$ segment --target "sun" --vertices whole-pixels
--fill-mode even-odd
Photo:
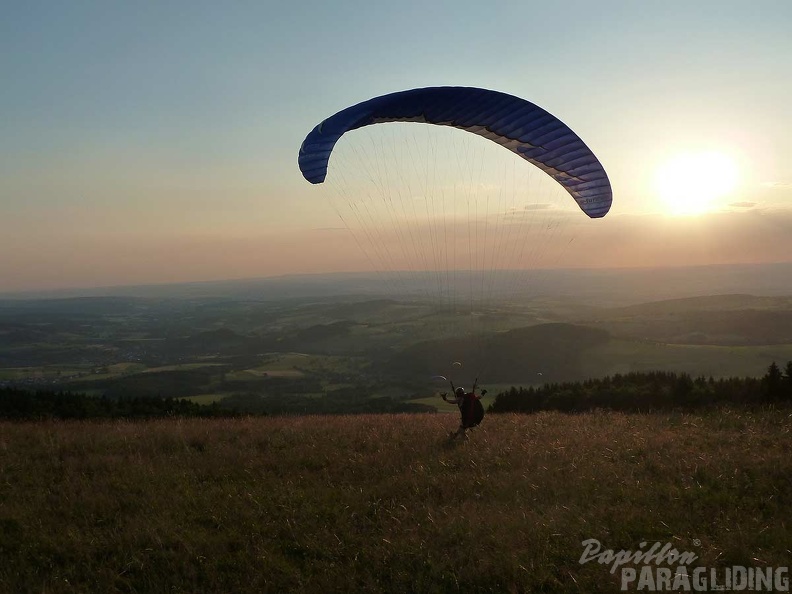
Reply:
[[[738,168],[734,160],[726,154],[718,152],[679,153],[658,168],[655,178],[655,190],[664,203],[668,212],[675,215],[692,215],[705,213],[718,208],[717,200],[733,192],[736,187],[738,178]]]

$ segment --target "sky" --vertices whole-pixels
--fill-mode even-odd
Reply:
[[[354,270],[373,266],[370,256],[342,225],[325,188],[306,183],[297,166],[297,153],[304,136],[320,121],[347,106],[381,94],[424,86],[457,85],[495,89],[530,100],[565,121],[599,157],[611,180],[615,202],[607,217],[579,227],[573,248],[552,262],[565,267],[627,267],[791,261],[792,253],[792,2],[779,1],[515,2],[350,1],[254,2],[24,2],[5,5],[0,31],[0,292],[226,279]],[[692,188],[688,202],[719,187],[695,212],[680,212],[678,197]]]

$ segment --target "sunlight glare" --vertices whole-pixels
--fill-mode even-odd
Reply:
[[[737,185],[738,172],[736,164],[732,158],[720,152],[698,152],[696,153],[682,153],[675,156],[658,168],[655,180],[656,192],[663,201],[668,212],[675,215],[685,215],[702,214],[717,208],[716,200],[731,193]]]

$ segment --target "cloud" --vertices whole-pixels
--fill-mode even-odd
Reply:
[[[757,205],[757,203],[755,202],[741,201],[743,202],[734,202],[729,204],[728,206],[736,208],[751,208]]]
[[[552,210],[564,214],[568,212],[567,210],[559,208],[558,205],[551,203],[536,203],[534,204],[527,204],[521,207],[516,206],[508,207],[503,214],[506,216],[525,216],[525,213],[530,213],[534,211],[547,211]]]
[[[773,189],[792,189],[792,182],[788,181],[769,181],[762,184],[765,187]]]

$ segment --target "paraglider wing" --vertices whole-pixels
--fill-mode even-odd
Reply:
[[[500,92],[470,87],[430,87],[399,92],[377,97],[342,110],[319,124],[306,137],[300,149],[298,163],[304,178],[314,184],[325,182],[330,157],[336,142],[348,131],[383,122],[417,122],[456,127],[479,135],[503,146],[540,168],[562,185],[589,217],[598,218],[607,214],[612,202],[612,192],[606,172],[596,156],[574,132],[560,120],[543,109],[523,99]]]

